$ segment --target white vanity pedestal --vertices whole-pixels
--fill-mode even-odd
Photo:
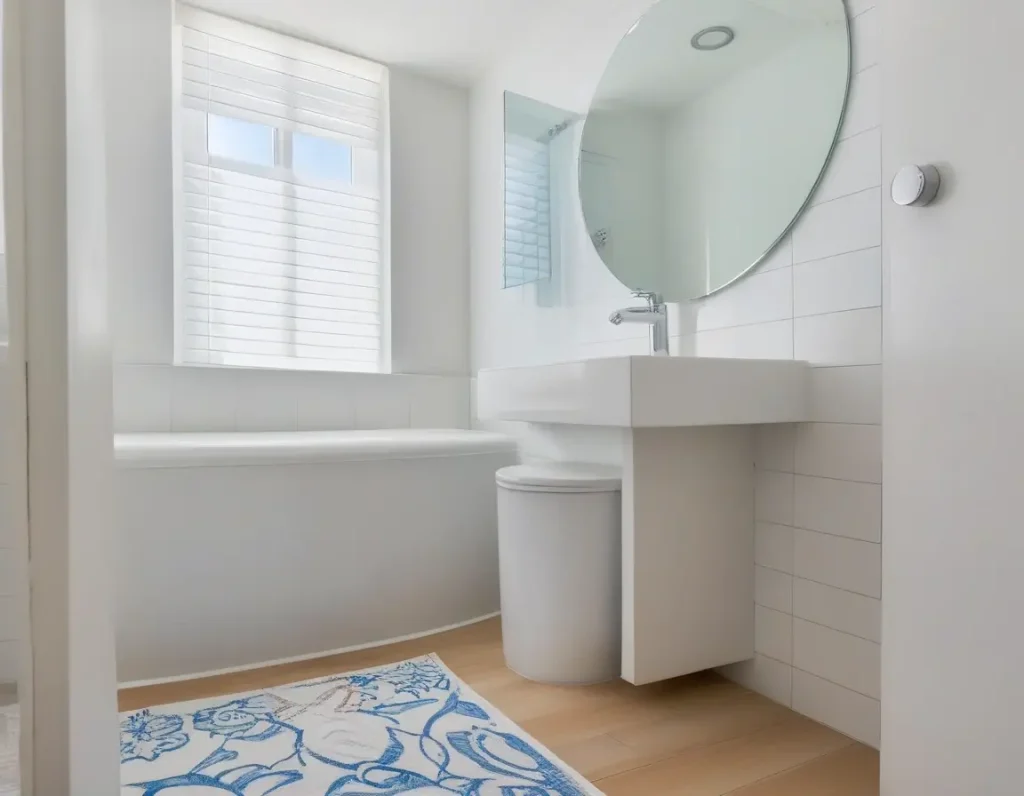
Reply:
[[[526,421],[545,424],[619,428],[617,462],[622,468],[622,677],[638,686],[750,658],[754,656],[754,425],[804,421],[805,362],[653,357],[622,357],[535,367],[486,370],[479,373],[477,403],[481,419]]]

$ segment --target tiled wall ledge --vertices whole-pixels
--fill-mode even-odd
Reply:
[[[279,431],[411,428],[469,428],[469,377],[417,375],[329,373],[155,365],[120,364],[114,368],[114,424],[117,432]]]

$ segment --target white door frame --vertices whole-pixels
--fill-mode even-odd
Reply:
[[[113,478],[111,350],[106,253],[106,186],[102,68],[102,0],[5,0],[4,155],[8,167],[5,187],[11,315],[10,366],[13,384],[26,388],[13,398],[27,424],[20,422],[11,443],[26,466],[12,476],[16,521],[28,529],[31,651],[26,678],[25,796],[116,794],[119,790],[117,713],[113,621],[112,482]]]

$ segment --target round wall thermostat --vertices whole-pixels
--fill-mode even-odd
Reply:
[[[931,165],[919,166],[914,165],[904,167],[897,173],[892,183],[892,198],[895,203],[901,206],[925,206],[931,203],[937,195],[941,184],[941,176],[937,168]]]

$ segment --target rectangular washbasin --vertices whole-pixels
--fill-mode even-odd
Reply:
[[[758,360],[694,357],[625,356],[532,366],[480,370],[477,382],[477,414],[481,419],[638,428],[804,422],[807,362],[787,360]]]

